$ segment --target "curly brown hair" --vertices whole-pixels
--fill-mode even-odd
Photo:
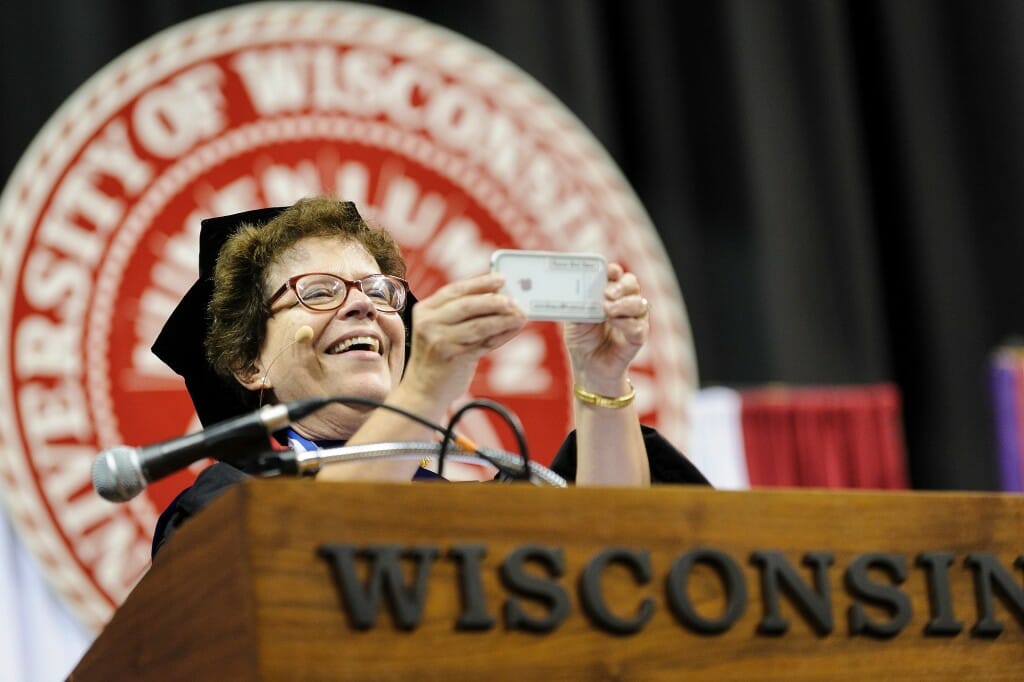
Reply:
[[[213,276],[214,291],[208,307],[211,324],[205,343],[207,358],[210,364],[221,376],[234,382],[234,375],[253,372],[265,338],[266,324],[270,311],[266,301],[271,283],[266,280],[267,273],[298,241],[315,237],[338,237],[360,243],[375,259],[383,274],[405,277],[406,265],[398,245],[390,234],[366,224],[354,204],[325,197],[303,198],[263,225],[243,225],[229,238],[219,252]]]

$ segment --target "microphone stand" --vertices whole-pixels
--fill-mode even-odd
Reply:
[[[390,442],[338,447],[308,451],[287,450],[276,452],[273,462],[264,475],[311,475],[317,473],[326,464],[377,459],[419,459],[440,454],[440,442]],[[449,447],[444,456],[455,461],[472,462],[484,461],[507,468],[522,468],[524,460],[521,456],[504,451],[490,448],[480,448],[478,454]],[[527,464],[530,474],[530,481],[536,485],[546,485],[556,487],[567,487],[566,480],[548,468],[531,460]]]

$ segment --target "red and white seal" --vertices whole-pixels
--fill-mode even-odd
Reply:
[[[695,358],[684,305],[670,263],[642,206],[605,151],[564,106],[509,62],[459,35],[399,13],[343,3],[286,3],[243,6],[197,18],[150,38],[96,74],[61,107],[27,150],[0,199],[0,475],[10,515],[52,582],[87,626],[100,627],[148,567],[151,530],[159,511],[195,476],[187,470],[158,483],[127,505],[113,505],[94,494],[89,472],[97,452],[117,444],[152,444],[196,427],[191,405],[180,379],[151,355],[150,346],[173,307],[195,278],[201,218],[260,207],[290,204],[304,195],[329,194],[355,202],[367,218],[393,231],[410,262],[409,281],[421,298],[449,280],[484,272],[496,247],[600,252],[638,274],[647,297],[656,302],[652,338],[630,372],[643,418],[680,446],[686,446],[688,405],[696,385]],[[520,416],[538,459],[550,458],[570,424],[569,373],[555,324],[535,323],[484,361],[471,393],[503,402]],[[482,415],[466,429],[479,441],[514,450],[506,430]]]

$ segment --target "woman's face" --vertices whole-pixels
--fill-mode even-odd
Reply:
[[[271,315],[266,324],[266,336],[258,361],[259,375],[239,380],[251,390],[272,390],[280,403],[310,397],[351,395],[382,400],[401,378],[405,360],[405,330],[399,312],[380,312],[357,287],[351,287],[341,307],[332,311],[312,311],[299,304],[291,288],[271,305]],[[313,272],[329,273],[350,281],[381,272],[375,260],[358,242],[328,237],[314,237],[298,241],[270,267],[267,275],[268,297],[292,276]],[[332,438],[348,437],[348,433],[313,433],[313,437]],[[313,330],[312,339],[306,340],[298,331],[306,325]],[[347,425],[341,430],[353,430],[359,425]]]

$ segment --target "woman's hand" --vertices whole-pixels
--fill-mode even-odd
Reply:
[[[404,386],[430,395],[447,409],[451,402],[463,395],[468,389],[480,358],[489,351],[505,343],[516,335],[526,323],[526,315],[511,298],[497,293],[504,284],[504,276],[494,272],[447,284],[430,296],[418,302],[413,311],[413,334],[410,360],[403,379]]]
[[[497,293],[505,283],[502,275],[488,274],[447,284],[432,295],[419,301],[413,310],[411,355],[400,383],[388,396],[387,403],[411,411],[429,420],[440,422],[453,402],[466,394],[481,356],[511,339],[526,323],[526,316],[509,297]],[[424,426],[388,410],[374,409],[348,441],[351,445],[367,443],[425,440],[436,435]],[[418,466],[415,462],[380,461],[325,468],[319,477],[329,480],[376,480],[409,481]]]
[[[636,277],[628,273],[617,263],[609,263],[604,305],[606,319],[599,324],[571,323],[564,326],[564,338],[570,356],[575,384],[586,391],[610,398],[628,395],[631,389],[627,381],[627,368],[647,340],[649,333],[649,302],[643,297]],[[630,403],[616,407],[601,406],[578,398],[573,402],[577,433],[577,485],[612,485],[645,486],[650,484],[649,466],[636,406]]]
[[[610,263],[608,267],[608,283],[605,289],[604,309],[607,318],[601,323],[566,323],[563,328],[564,340],[570,356],[575,383],[589,391],[608,396],[615,396],[624,394],[627,368],[649,337],[649,302],[642,296],[638,279],[631,273],[626,273],[619,263]]]

